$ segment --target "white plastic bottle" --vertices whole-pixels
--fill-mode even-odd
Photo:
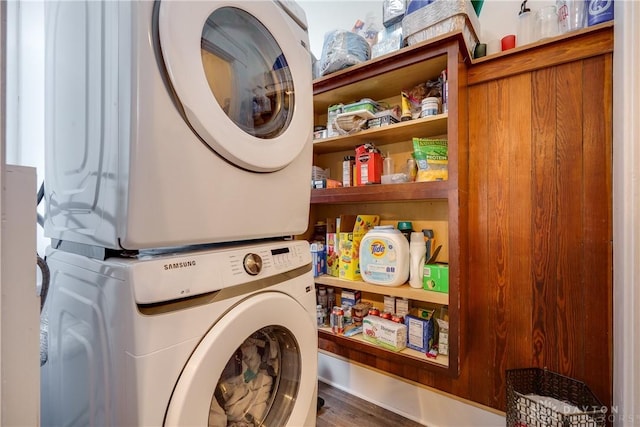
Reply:
[[[517,47],[522,46],[531,43],[535,41],[533,36],[534,30],[534,18],[532,14],[531,10],[526,4],[528,0],[524,0],[521,5],[520,11],[518,15],[518,20],[516,41]]]
[[[422,232],[411,232],[410,249],[410,262],[409,285],[413,288],[422,288],[424,265],[426,261],[426,246],[423,234]]]

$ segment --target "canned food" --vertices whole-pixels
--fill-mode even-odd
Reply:
[[[440,102],[439,98],[435,97],[427,97],[422,100],[421,107],[421,117],[431,116],[439,114],[439,106]]]
[[[403,316],[394,314],[391,318],[392,321],[398,323],[404,323],[404,321]]]
[[[382,312],[380,315],[380,317],[388,320],[391,320],[392,316],[392,314],[388,312]]]
[[[380,311],[376,308],[370,308],[368,312],[369,315],[376,316],[380,316]]]
[[[344,334],[344,312],[341,307],[336,306],[333,310],[331,316],[332,331],[336,334]]]

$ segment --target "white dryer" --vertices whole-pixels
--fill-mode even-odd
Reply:
[[[46,1],[45,148],[46,236],[52,239],[116,249],[140,249],[277,237],[303,233],[308,225],[313,129],[311,57],[304,11],[293,2],[264,0],[156,1],[53,1]]]
[[[141,253],[132,259],[112,258],[101,261],[58,250],[50,251],[47,258],[51,271],[51,287],[45,306],[49,321],[48,359],[42,368],[41,426],[204,426],[259,425],[278,427],[315,426],[317,403],[317,334],[315,314],[315,291],[308,243],[301,241],[279,241],[244,247],[231,246],[177,253]]]

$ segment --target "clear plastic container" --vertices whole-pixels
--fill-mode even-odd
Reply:
[[[392,175],[394,172],[394,161],[389,152],[387,155],[384,159],[383,162],[383,175]]]
[[[558,17],[556,5],[542,7],[536,14],[536,39],[540,40],[556,36],[559,34]]]

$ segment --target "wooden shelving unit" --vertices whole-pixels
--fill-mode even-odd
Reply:
[[[312,190],[311,201],[310,226],[320,219],[347,213],[380,214],[382,222],[390,222],[404,215],[420,224],[435,220],[446,223],[442,228],[446,234],[438,237],[446,244],[445,258],[449,261],[450,272],[449,295],[412,288],[406,284],[398,287],[375,286],[364,282],[342,280],[326,275],[316,278],[316,284],[342,289],[353,289],[381,298],[385,295],[407,298],[416,305],[447,306],[449,314],[449,355],[433,358],[409,349],[399,352],[395,352],[378,347],[357,337],[343,337],[323,328],[319,329],[319,348],[378,368],[386,366],[393,372],[401,371],[408,365],[446,374],[454,377],[458,376],[462,346],[464,291],[459,283],[466,283],[466,239],[468,176],[467,100],[466,85],[467,67],[470,61],[461,33],[452,33],[340,71],[314,81],[314,112],[316,124],[326,123],[328,107],[334,104],[354,102],[364,98],[380,100],[392,105],[399,104],[401,91],[438,77],[443,70],[447,70],[449,90],[448,111],[442,114],[389,125],[384,127],[314,141],[314,164],[335,172],[332,177],[337,180],[344,155],[354,155],[354,147],[371,142],[384,153],[390,153],[398,165],[412,153],[412,137],[448,138],[449,180],[434,182],[419,182]]]

